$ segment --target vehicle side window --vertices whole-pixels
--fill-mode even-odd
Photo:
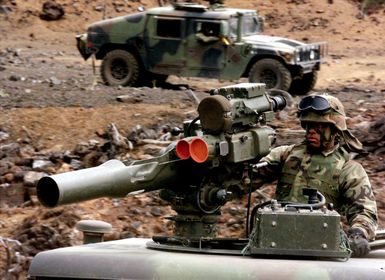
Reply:
[[[238,20],[237,18],[231,18],[229,21],[229,37],[231,38],[235,38],[237,36],[238,22],[237,24]]]
[[[220,32],[220,23],[216,22],[197,22],[196,25],[196,32],[200,32],[204,34],[206,36],[219,36]]]
[[[245,35],[252,34],[256,34],[261,32],[261,24],[258,18],[259,17],[244,17],[242,26],[243,28],[243,32],[241,32]]]
[[[246,16],[242,17],[242,26],[241,31],[242,29],[242,35],[247,35],[258,34],[262,31],[263,27],[263,23],[260,18],[259,18],[255,16]],[[237,36],[238,24],[238,18],[234,17],[229,20],[229,25],[230,29],[229,35],[232,39],[233,38]]]
[[[173,38],[181,38],[182,30],[182,20],[174,19],[157,19],[156,28],[156,35],[160,37]]]

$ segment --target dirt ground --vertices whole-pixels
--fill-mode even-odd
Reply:
[[[62,4],[66,12],[62,19],[55,21],[44,21],[39,16],[43,0],[12,1],[0,0],[0,5],[10,8],[0,14],[0,131],[5,131],[10,135],[8,141],[23,142],[28,138],[28,143],[33,146],[35,153],[72,151],[76,144],[98,138],[98,132],[105,129],[109,123],[114,123],[124,135],[137,125],[152,126],[165,124],[178,126],[185,120],[196,116],[196,105],[188,93],[191,89],[199,99],[204,97],[209,89],[237,82],[184,78],[173,76],[168,78],[169,88],[112,88],[101,84],[97,66],[95,75],[90,61],[84,62],[75,47],[75,35],[84,32],[88,24],[103,17],[100,7],[107,2],[104,16],[111,17],[133,12],[140,4],[147,8],[158,5],[157,1],[106,1],[64,0],[55,2]],[[346,0],[326,1],[312,0],[268,1],[228,0],[226,5],[242,8],[257,8],[265,18],[266,34],[278,35],[309,42],[327,41],[329,46],[327,61],[322,65],[315,91],[333,93],[344,102],[349,119],[347,124],[358,133],[364,125],[376,121],[385,115],[385,9],[381,8],[363,16],[356,2]],[[110,222],[117,232],[126,232],[128,236],[148,236],[170,230],[170,224],[159,217],[171,212],[167,205],[156,215],[150,214],[157,200],[151,195],[142,195],[137,198],[118,201],[102,199],[69,208],[74,219],[101,219]],[[380,210],[380,227],[385,228],[385,176],[384,151],[357,158],[368,171]],[[47,211],[36,203],[0,210],[0,236],[14,238],[24,220],[36,217]],[[285,144],[285,130],[300,130],[294,108],[286,108],[272,125],[281,133],[279,143]],[[134,222],[132,204],[139,214],[135,221],[141,221],[134,231],[129,232],[127,224]],[[246,202],[242,201],[231,205],[229,212],[241,212]],[[234,235],[239,233],[242,227],[221,230],[223,235]],[[127,102],[118,102],[117,97],[127,95],[131,97]],[[298,101],[300,97],[294,97],[294,102]],[[129,212],[130,219],[124,217]]]

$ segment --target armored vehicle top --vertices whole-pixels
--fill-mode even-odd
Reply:
[[[150,239],[134,238],[102,242],[102,234],[111,230],[110,226],[98,221],[81,221],[76,228],[83,231],[85,245],[57,249],[39,253],[33,260],[29,270],[29,278],[34,280],[53,279],[280,279],[384,279],[385,273],[384,267],[385,250],[371,251],[367,258],[349,259],[351,251],[348,240],[340,225],[340,216],[331,205],[327,205],[325,197],[315,189],[304,189],[304,196],[308,197],[308,203],[285,202],[273,200],[254,206],[245,219],[246,233],[242,238],[217,237],[217,223],[221,214],[221,207],[227,202],[239,196],[250,194],[255,188],[252,178],[253,170],[261,166],[260,158],[268,153],[275,139],[274,130],[266,125],[273,119],[274,112],[285,108],[286,102],[282,96],[271,96],[271,91],[266,91],[264,84],[240,84],[211,90],[211,95],[203,99],[198,106],[199,118],[185,122],[184,136],[167,147],[155,158],[126,162],[110,160],[99,166],[45,177],[39,180],[36,191],[40,202],[48,208],[103,197],[122,197],[148,191],[159,190],[160,198],[169,202],[176,215],[167,218],[175,224],[173,236],[154,236]],[[384,240],[370,242],[370,250],[384,248]],[[380,232],[375,236],[379,239],[385,237],[385,232]]]
[[[169,75],[235,80],[245,77],[251,82],[261,82],[266,84],[267,88],[275,88],[284,90],[294,94],[305,94],[313,88],[317,79],[317,72],[327,52],[327,43],[308,44],[286,38],[263,35],[263,19],[255,10],[231,8],[218,4],[207,6],[191,3],[175,3],[171,6],[152,8],[143,12],[95,22],[88,27],[87,34],[77,35],[78,49],[85,60],[93,55],[102,61],[100,69],[102,80],[109,85],[137,86],[164,82]]]

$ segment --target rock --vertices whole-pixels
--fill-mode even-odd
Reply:
[[[118,129],[114,123],[110,123],[107,127],[107,131],[108,137],[112,145],[117,149],[119,148],[132,150],[133,148],[132,144],[127,138],[123,136],[119,133]]]
[[[3,141],[9,139],[9,134],[3,131],[0,131],[0,141]]]
[[[73,171],[72,166],[70,164],[64,163],[63,163],[59,169],[58,168],[57,173],[62,173],[66,172]]]
[[[12,12],[12,8],[11,8],[8,6],[4,5],[0,5],[0,14],[5,14],[7,15]]]
[[[40,18],[44,20],[57,20],[61,18],[65,15],[65,12],[63,6],[59,4],[52,1],[48,1],[44,2],[42,7],[42,11],[40,15]]]
[[[10,182],[14,181],[15,177],[13,173],[7,173],[3,175],[3,178],[6,183],[12,183]]]
[[[61,85],[62,83],[60,80],[55,77],[51,77],[50,79],[49,77],[49,82],[50,86]]]
[[[18,75],[11,75],[9,78],[10,81],[21,81],[22,79],[22,77]]]
[[[5,153],[8,157],[12,157],[17,156],[20,152],[20,145],[16,143],[11,143],[4,145],[0,146],[0,154]]]
[[[0,185],[0,208],[5,207],[12,207],[21,205],[24,203],[25,189],[22,183],[5,183]]]
[[[143,146],[143,149],[142,147],[144,153],[147,154],[154,156],[158,154],[159,154],[159,153],[164,147],[159,146],[157,145],[147,144]]]
[[[75,159],[72,159],[70,163],[70,164],[74,170],[77,170],[82,168],[83,166],[83,162],[79,160]]]
[[[127,103],[138,103],[143,102],[143,98],[137,96],[121,95],[119,96],[117,96],[116,99],[117,101]]]
[[[37,159],[33,161],[32,166],[33,169],[42,169],[52,165],[52,162],[47,160],[45,160]]]
[[[154,216],[158,217],[164,214],[163,213],[163,212],[161,208],[159,207],[152,207],[150,211],[150,213]]]
[[[102,12],[105,11],[105,5],[98,5],[94,7],[94,10],[98,12]]]
[[[140,227],[142,227],[142,222],[138,221],[133,222],[131,223],[131,227],[136,230],[139,230]]]
[[[30,171],[26,171],[24,175],[24,184],[27,186],[34,186],[37,182],[40,179],[47,174],[43,172]]]

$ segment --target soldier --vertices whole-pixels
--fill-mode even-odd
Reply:
[[[202,23],[199,29],[199,30],[196,34],[196,36],[197,40],[207,44],[210,43],[216,42],[220,40],[219,33],[219,24],[215,23]]]
[[[353,252],[353,256],[361,257],[366,255],[370,250],[368,241],[374,238],[377,225],[377,210],[376,203],[368,176],[361,165],[349,158],[348,150],[356,152],[362,151],[362,144],[347,130],[346,119],[343,104],[336,98],[329,95],[313,95],[302,98],[298,106],[298,115],[302,126],[306,131],[305,141],[299,144],[274,148],[269,154],[260,161],[269,163],[266,167],[259,169],[259,176],[270,181],[278,179],[275,195],[277,200],[305,202],[302,192],[303,187],[315,188],[325,196],[327,203],[332,203],[338,212],[346,218],[350,227],[347,233]],[[345,143],[343,148],[342,139]]]

